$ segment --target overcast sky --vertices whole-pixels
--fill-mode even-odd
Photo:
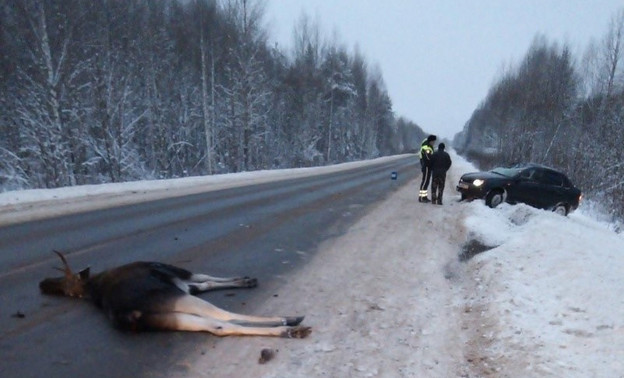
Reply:
[[[622,0],[353,0],[267,0],[266,16],[272,41],[289,51],[293,38],[293,28],[304,12],[319,23],[323,33],[327,38],[336,32],[341,42],[351,50],[357,45],[370,64],[380,66],[396,114],[414,121],[426,131],[450,138],[462,129],[474,110],[487,94],[489,88],[505,67],[517,64],[524,56],[535,36],[540,32],[553,42],[568,43],[577,58],[581,57],[590,39],[600,39],[605,33],[611,18],[624,4]]]

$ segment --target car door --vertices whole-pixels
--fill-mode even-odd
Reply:
[[[542,174],[541,170],[535,167],[531,167],[521,171],[508,191],[508,201],[514,203],[519,202],[528,204],[535,207],[539,207],[541,186],[540,182]]]
[[[568,196],[566,192],[564,176],[558,172],[550,170],[545,170],[541,181],[542,186],[541,207],[544,208],[549,209],[562,202],[567,202],[566,197]]]

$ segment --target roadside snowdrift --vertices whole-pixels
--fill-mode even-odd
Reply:
[[[525,206],[503,206],[493,211],[477,203],[470,203],[471,215],[466,218],[471,237],[495,248],[476,256],[470,263],[474,270],[474,277],[478,281],[477,292],[470,298],[471,306],[485,308],[484,317],[494,320],[494,325],[483,330],[483,337],[491,341],[487,353],[493,360],[492,365],[502,367],[502,373],[512,366],[513,376],[532,375],[621,377],[624,373],[624,297],[621,292],[624,282],[624,239],[607,228],[580,214],[573,214],[566,218]]]

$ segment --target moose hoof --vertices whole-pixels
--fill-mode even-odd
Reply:
[[[257,287],[258,283],[258,281],[256,278],[244,277],[244,287],[251,288]]]
[[[295,338],[299,339],[306,338],[311,332],[311,327],[299,326],[294,326],[296,327],[289,328],[282,336],[286,338]]]
[[[296,326],[300,324],[304,319],[304,316],[298,316],[296,317],[285,317],[284,320],[284,325],[289,326]]]

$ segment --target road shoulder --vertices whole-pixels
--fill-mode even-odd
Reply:
[[[261,314],[281,313],[285,315],[306,314],[304,324],[313,327],[312,336],[303,340],[292,340],[261,338],[227,338],[220,341],[212,351],[192,356],[180,363],[187,374],[218,376],[403,376],[459,376],[467,374],[470,367],[466,362],[466,346],[470,345],[470,327],[466,325],[465,303],[471,283],[465,272],[466,266],[458,261],[458,247],[465,239],[461,218],[461,204],[455,202],[449,194],[448,204],[441,207],[428,204],[419,204],[416,199],[416,182],[412,181],[387,198],[350,228],[346,235],[324,242],[312,261],[294,276],[285,278],[286,285],[253,312]],[[276,358],[265,364],[258,364],[259,353],[266,348],[276,350]]]

